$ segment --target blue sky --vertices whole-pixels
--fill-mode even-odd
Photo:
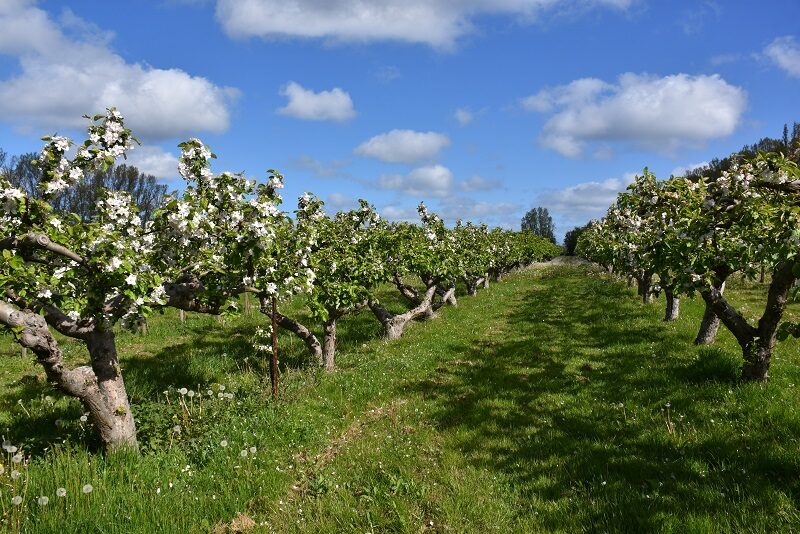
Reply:
[[[516,228],[527,209],[541,205],[550,209],[560,234],[601,214],[634,173],[647,166],[660,176],[722,156],[765,136],[779,137],[784,122],[800,121],[800,2],[784,1],[523,0],[175,0],[133,2],[0,0],[0,147],[12,155],[41,148],[40,136],[57,132],[81,139],[82,116],[116,104],[143,144],[131,153],[131,162],[177,189],[176,144],[189,137],[201,137],[219,157],[214,171],[238,171],[260,178],[272,167],[286,174],[286,207],[305,191],[315,192],[333,210],[351,207],[360,196],[369,200],[389,219],[410,218],[421,199],[451,222],[459,218]]]

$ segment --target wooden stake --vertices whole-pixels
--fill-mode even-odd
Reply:
[[[277,318],[276,299],[272,296],[272,311],[271,315],[272,327],[272,358],[270,372],[272,391],[272,396],[273,400],[276,400],[278,395],[278,359],[277,336]]]

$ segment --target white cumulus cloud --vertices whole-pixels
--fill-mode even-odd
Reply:
[[[256,37],[270,38],[281,37],[318,38],[349,42],[360,42],[384,40],[419,43],[442,49],[452,48],[458,39],[474,30],[473,19],[482,15],[493,14],[513,16],[520,20],[534,20],[542,14],[577,8],[608,7],[624,11],[634,0],[384,0],[378,1],[354,0],[217,0],[216,17],[230,36],[239,38]]]
[[[498,188],[501,183],[499,180],[486,179],[479,175],[475,175],[459,183],[459,185],[462,190],[467,192],[486,191]]]
[[[230,106],[239,93],[235,88],[217,86],[206,78],[192,75],[180,69],[161,69],[138,63],[129,63],[109,47],[110,36],[66,10],[57,22],[32,1],[13,0],[0,3],[0,53],[16,57],[19,63],[18,73],[0,82],[0,119],[20,127],[51,130],[84,126],[82,115],[102,112],[106,107],[115,106],[126,116],[128,125],[138,137],[163,138],[197,133],[202,131],[221,132],[227,129],[230,121]]]
[[[356,200],[351,196],[338,192],[333,192],[327,196],[325,203],[326,206],[330,208],[333,213],[352,209],[357,206]]]
[[[386,205],[379,210],[379,214],[383,217],[391,221],[400,222],[400,221],[411,222],[419,222],[419,216],[415,206]]]
[[[776,65],[782,69],[792,77],[800,78],[800,44],[791,36],[778,37],[768,45],[764,50],[765,55],[771,59]]]
[[[441,203],[440,214],[448,221],[453,222],[457,220],[489,223],[509,228],[518,220],[518,213],[522,207],[518,204],[503,202],[494,202],[478,201],[474,199],[461,197],[449,197]]]
[[[442,149],[450,145],[450,140],[446,135],[435,132],[420,132],[411,130],[395,129],[392,131],[374,136],[357,147],[355,153],[363,156],[375,158],[385,162],[394,163],[412,163],[434,159]]]
[[[728,83],[717,75],[695,75],[681,74],[659,77],[643,74],[625,73],[613,84],[592,78],[580,79],[566,85],[543,90],[522,100],[521,105],[525,110],[551,114],[539,137],[539,143],[570,158],[582,156],[588,143],[622,142],[631,145],[669,152],[685,146],[697,146],[708,140],[730,135],[740,123],[747,101],[745,90]]]
[[[380,178],[378,185],[382,188],[400,191],[408,195],[420,198],[437,197],[443,197],[449,195],[453,181],[453,174],[449,169],[441,165],[434,165],[416,168],[406,175],[387,175]]]
[[[459,108],[454,113],[454,117],[460,126],[466,126],[473,122],[474,118],[474,114],[467,109]]]
[[[161,147],[149,145],[137,146],[127,154],[127,159],[118,161],[121,165],[123,163],[134,166],[142,173],[152,175],[164,181],[178,179],[179,175],[177,168],[178,166],[178,158],[177,156],[162,149]]]
[[[538,204],[546,208],[561,220],[572,221],[576,224],[582,224],[590,219],[602,217],[610,205],[615,202],[618,193],[625,190],[635,177],[636,173],[627,173],[621,178],[614,178],[601,181],[593,181],[581,183],[558,190],[542,193],[538,198]]]
[[[351,97],[347,92],[339,88],[317,92],[307,89],[292,80],[281,91],[281,95],[288,97],[288,103],[277,111],[281,114],[304,120],[329,121],[345,121],[352,118],[356,115]]]

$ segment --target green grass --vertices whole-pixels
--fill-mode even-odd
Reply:
[[[103,456],[79,420],[81,405],[56,393],[40,379],[42,373],[26,359],[5,356],[0,374],[0,429],[33,457],[16,482],[8,477],[13,465],[6,458],[0,496],[5,528],[39,532],[222,532],[241,512],[256,521],[256,532],[548,532],[561,531],[769,532],[799,530],[800,466],[799,362],[795,340],[780,345],[768,385],[737,383],[741,355],[731,335],[722,331],[714,348],[691,346],[703,310],[700,301],[684,300],[679,322],[662,323],[663,305],[642,306],[624,285],[577,267],[525,270],[440,313],[439,320],[414,325],[400,341],[378,341],[379,325],[367,314],[341,321],[339,371],[329,376],[308,366],[300,342],[282,334],[283,391],[280,402],[270,402],[264,364],[248,347],[254,327],[265,318],[256,314],[221,324],[216,318],[193,316],[182,326],[172,313],[152,320],[149,335],[119,334],[124,372],[136,414],[144,454]],[[730,297],[755,315],[764,293],[760,285],[732,285]],[[184,408],[177,402],[179,387],[216,393]],[[84,355],[79,345],[67,343],[69,357],[78,362]],[[26,498],[20,507],[11,507],[12,486]],[[234,399],[216,399],[221,383]],[[2,343],[0,352],[19,352],[12,344]],[[45,508],[35,503],[38,495],[50,496]],[[69,491],[65,499],[55,497],[57,486]],[[86,482],[94,487],[89,495],[80,492]],[[253,445],[257,453],[239,456]]]

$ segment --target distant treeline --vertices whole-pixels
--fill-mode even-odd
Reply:
[[[111,166],[106,170],[97,170],[87,177],[78,185],[67,190],[51,201],[51,205],[58,211],[64,213],[76,213],[86,220],[90,220],[95,214],[99,198],[104,190],[125,191],[131,195],[134,202],[140,209],[139,215],[144,223],[152,219],[155,209],[160,206],[167,191],[167,185],[159,184],[155,176],[143,173],[134,166],[123,164]],[[41,174],[35,163],[39,154],[31,152],[9,158],[7,153],[0,147],[0,175],[6,178],[15,187],[22,189],[32,198],[41,198],[43,193],[40,188]]]
[[[782,153],[795,162],[800,162],[800,123],[794,122],[791,128],[785,123],[781,138],[774,138],[766,137],[751,145],[745,145],[740,151],[725,158],[715,158],[705,165],[691,169],[683,175],[687,178],[698,179],[702,177],[717,178],[725,171],[729,169],[736,160],[752,158],[760,152],[777,152]]]

